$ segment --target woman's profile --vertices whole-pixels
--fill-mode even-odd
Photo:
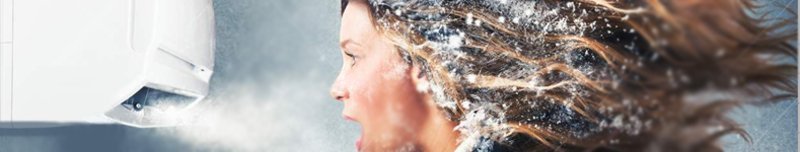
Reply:
[[[343,57],[342,69],[331,89],[331,95],[343,103],[343,117],[361,124],[362,134],[356,145],[359,151],[722,151],[717,142],[723,135],[738,134],[748,140],[746,131],[726,115],[727,111],[740,105],[757,105],[797,99],[797,49],[790,41],[796,40],[796,20],[776,17],[762,11],[767,5],[748,0],[623,0],[619,1],[591,0],[564,1],[560,0],[452,0],[343,0],[340,35],[341,53]]]

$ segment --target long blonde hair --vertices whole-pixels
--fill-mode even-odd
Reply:
[[[370,0],[370,9],[377,29],[396,44],[398,51],[410,64],[419,65],[432,83],[430,87],[435,100],[451,120],[460,122],[457,128],[463,135],[462,146],[477,147],[475,139],[488,139],[508,146],[512,150],[592,150],[639,151],[655,149],[685,151],[721,151],[716,142],[723,135],[736,133],[750,140],[745,131],[724,114],[727,110],[743,104],[760,104],[788,100],[796,100],[797,50],[789,41],[796,40],[796,20],[775,17],[755,10],[766,8],[749,0],[632,0],[610,1],[602,0],[478,1],[404,0]],[[796,16],[792,10],[784,10]]]

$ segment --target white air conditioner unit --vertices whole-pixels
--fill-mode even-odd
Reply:
[[[206,96],[214,64],[214,16],[211,0],[0,0],[0,128],[48,127],[76,123],[100,123],[115,122],[138,127],[174,126],[177,121],[165,116],[188,109]]]

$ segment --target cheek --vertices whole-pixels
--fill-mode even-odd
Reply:
[[[359,113],[368,120],[364,121],[380,120],[382,116],[382,112],[386,112],[388,105],[386,101],[387,94],[386,90],[391,88],[391,86],[384,85],[388,82],[381,76],[382,71],[379,67],[372,63],[362,63],[356,73],[355,82],[353,86],[351,96],[354,102],[357,102],[358,106],[356,108]]]
[[[421,99],[421,94],[416,91],[416,88],[412,81],[406,74],[407,67],[405,63],[387,63],[386,60],[374,60],[374,62],[368,62],[369,70],[363,70],[361,82],[359,85],[359,93],[355,95],[359,102],[358,110],[367,119],[364,123],[366,129],[379,131],[384,133],[389,132],[408,135],[418,130],[418,126],[427,113],[424,104]]]

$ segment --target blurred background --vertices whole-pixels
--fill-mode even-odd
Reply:
[[[192,127],[179,127],[144,129],[109,124],[97,125],[80,125],[52,128],[30,129],[0,129],[0,152],[33,151],[255,151],[354,151],[354,141],[359,135],[359,127],[354,123],[344,121],[340,114],[342,104],[328,97],[328,89],[335,78],[341,65],[341,58],[338,52],[339,0],[288,0],[276,1],[254,0],[214,0],[216,19],[216,62],[215,73],[212,79],[208,100],[201,106],[202,112]],[[737,136],[725,136],[722,143],[727,151],[797,151],[797,99],[763,107],[744,107],[734,111],[730,114],[742,124],[754,140],[749,144]],[[771,3],[781,4],[796,12],[797,0],[765,0]],[[793,13],[783,12],[783,16]]]

